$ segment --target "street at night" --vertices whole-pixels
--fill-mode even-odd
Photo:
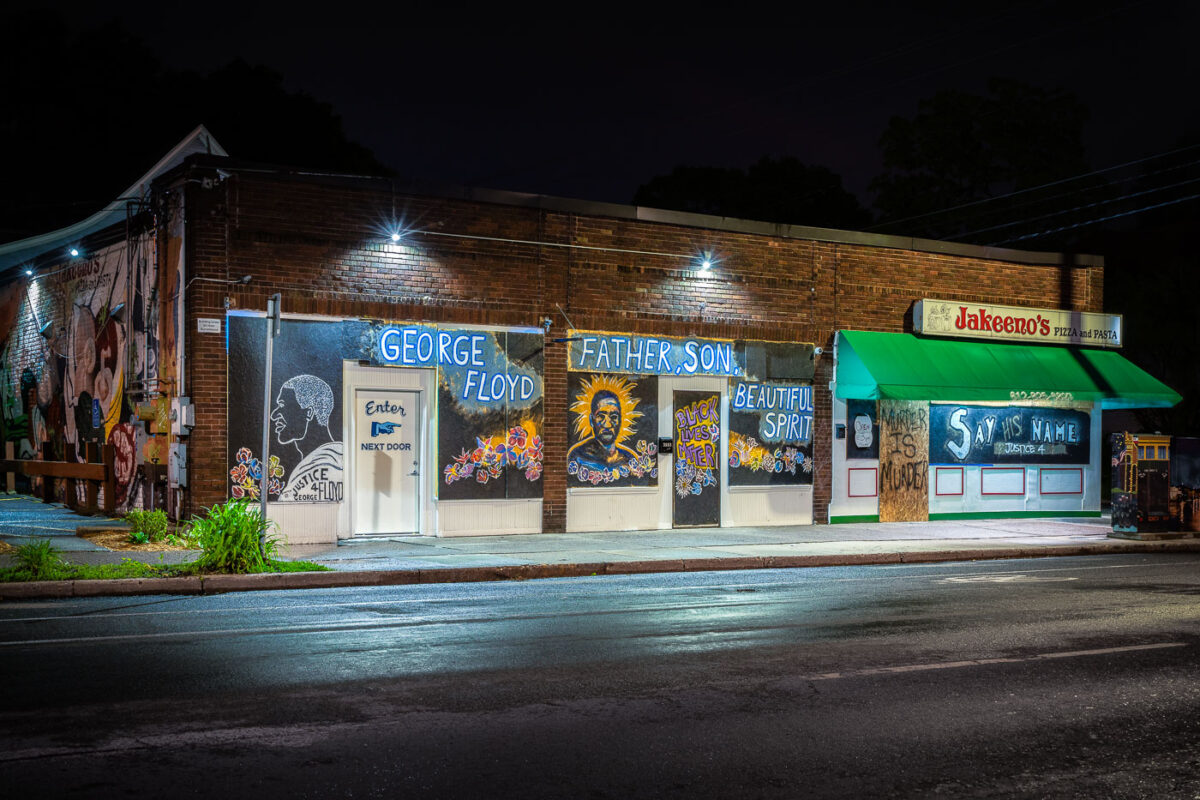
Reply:
[[[1197,556],[1172,554],[815,569],[604,577],[542,581],[231,594],[211,597],[106,598],[6,603],[0,608],[0,668],[6,678],[0,729],[0,759],[8,796],[133,797],[1100,797],[1193,798],[1200,789],[1195,748],[1200,692]]]

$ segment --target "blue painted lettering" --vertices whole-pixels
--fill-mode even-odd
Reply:
[[[400,351],[399,346],[396,340],[399,336],[399,331],[394,328],[387,328],[381,333],[379,341],[380,353],[381,360],[392,364],[400,359]]]
[[[682,366],[683,371],[689,374],[694,374],[698,366],[697,345],[696,341],[689,341],[685,343],[684,348],[687,359]]]

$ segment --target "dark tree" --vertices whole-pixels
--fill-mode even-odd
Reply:
[[[1000,223],[1047,214],[1045,203],[1051,198],[1061,200],[1061,194],[1048,189],[1008,200],[905,221],[912,217],[953,208],[1087,173],[1082,130],[1088,116],[1087,108],[1068,91],[1043,89],[1013,80],[992,78],[984,96],[946,89],[920,102],[914,118],[893,117],[880,140],[885,170],[870,183],[882,218],[880,230],[936,238],[961,238],[971,241],[986,241],[1016,234]]]
[[[0,147],[5,189],[0,195],[0,242],[21,238],[79,221],[106,205],[200,123],[205,125],[233,157],[364,174],[389,174],[367,149],[349,140],[331,107],[302,92],[287,92],[279,74],[238,60],[207,75],[169,70],[147,46],[116,22],[74,31],[53,11],[23,11],[0,16],[0,125]]]
[[[635,204],[666,209],[780,223],[822,227],[856,229],[869,224],[872,218],[852,194],[844,189],[840,177],[824,167],[806,165],[792,157],[774,158],[764,157],[747,169],[679,166],[667,175],[657,176],[639,188],[632,200]]]

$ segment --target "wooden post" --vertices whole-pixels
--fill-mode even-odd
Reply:
[[[66,507],[72,510],[77,510],[79,504],[78,497],[78,483],[77,479],[70,477],[65,478],[65,486],[64,503]],[[68,463],[77,463],[77,444],[68,442],[64,444],[64,461]]]
[[[55,479],[49,475],[42,475],[41,495],[43,502],[49,504],[54,502],[54,487]],[[49,442],[41,443],[42,460],[47,461],[52,460],[52,448]]]
[[[86,480],[85,485],[85,504],[84,513],[91,515],[98,511],[98,496],[99,482],[94,480]],[[89,463],[100,463],[101,456],[99,444],[93,442],[85,443],[85,460]]]
[[[115,445],[105,443],[102,447],[102,462],[105,468],[104,474],[103,501],[103,512],[111,516],[115,509],[116,486],[115,465]]]
[[[11,494],[16,492],[16,471],[6,473],[6,491]],[[15,443],[11,441],[5,442],[5,459],[10,461],[16,459]]]

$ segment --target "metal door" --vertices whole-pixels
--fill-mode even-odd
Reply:
[[[416,391],[357,390],[355,394],[355,418],[354,535],[391,534],[414,534],[420,531],[420,459],[421,393]]]
[[[674,461],[674,480],[673,527],[716,526],[720,524],[720,441],[721,437],[720,414],[720,393],[712,391],[675,391],[673,395]]]

